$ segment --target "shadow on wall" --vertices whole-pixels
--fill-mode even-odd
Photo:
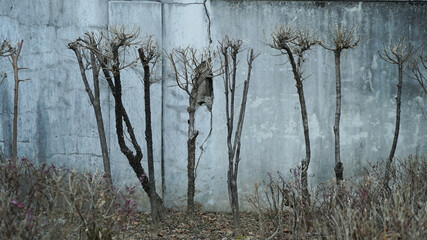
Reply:
[[[37,108],[36,125],[37,147],[37,154],[38,164],[46,162],[46,157],[47,137],[49,122],[48,114],[46,113],[46,109],[45,102],[43,99],[43,94],[40,94],[40,95],[37,102]]]
[[[0,86],[0,127],[2,130],[3,147],[3,151],[5,156],[11,156],[12,154],[12,126],[11,124],[12,120],[11,115],[12,117],[12,112],[11,107],[12,105],[10,101],[10,94],[8,90],[8,78],[6,77]]]

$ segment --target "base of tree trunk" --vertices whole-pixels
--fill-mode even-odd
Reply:
[[[342,180],[343,182],[343,166],[342,162],[337,162],[339,163],[336,163],[334,168],[335,172],[336,180],[338,185]]]

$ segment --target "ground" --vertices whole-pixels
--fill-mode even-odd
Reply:
[[[147,214],[140,213],[136,215],[134,221],[127,229],[122,229],[128,233],[129,239],[190,239],[194,240],[199,239],[210,239],[214,240],[218,239],[222,240],[233,239],[257,239],[258,223],[255,215],[248,213],[241,213],[242,227],[240,236],[233,236],[232,225],[232,217],[231,213],[197,212],[192,221],[187,219],[184,211],[170,211],[168,217],[161,223],[158,231],[154,231],[151,225],[151,217]]]

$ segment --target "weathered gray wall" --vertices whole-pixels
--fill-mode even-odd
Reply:
[[[101,166],[99,145],[97,137],[96,124],[93,120],[94,115],[81,81],[73,52],[67,49],[67,43],[81,35],[86,31],[104,29],[108,26],[108,2],[103,0],[89,1],[82,0],[78,1],[18,1],[0,0],[0,39],[8,39],[13,43],[24,38],[22,54],[20,61],[20,66],[30,68],[20,72],[21,78],[31,78],[31,80],[20,84],[19,121],[19,155],[41,162],[55,162],[78,167]],[[11,154],[11,126],[13,106],[13,72],[9,62],[5,59],[1,59],[0,71],[7,72],[8,77],[0,87],[1,100],[0,105],[1,110],[0,121],[0,142],[6,153]],[[104,94],[103,104],[108,103],[108,96]],[[102,89],[106,89],[105,83]]]
[[[294,81],[285,58],[265,45],[271,40],[270,33],[276,24],[285,23],[314,27],[324,34],[328,25],[341,22],[358,25],[362,39],[358,48],[346,51],[342,59],[343,101],[341,128],[342,157],[345,165],[345,177],[351,177],[369,161],[375,161],[386,157],[390,149],[394,129],[396,68],[379,59],[377,53],[383,42],[405,36],[417,46],[427,37],[426,4],[402,2],[335,2],[317,3],[313,2],[247,1],[242,2],[189,0],[155,2],[145,1],[76,1],[35,0],[15,1],[0,0],[0,39],[6,38],[14,42],[24,38],[24,45],[21,65],[31,69],[21,73],[22,78],[31,77],[30,81],[22,83],[20,88],[19,155],[40,162],[48,162],[60,165],[102,170],[101,155],[93,111],[83,87],[73,53],[65,45],[88,31],[105,29],[109,26],[125,24],[141,27],[142,35],[153,34],[160,47],[169,52],[172,48],[190,45],[196,48],[213,47],[226,35],[244,40],[245,44],[261,51],[262,55],[255,61],[242,143],[243,150],[239,178],[241,200],[252,191],[253,183],[262,181],[268,172],[280,171],[286,173],[304,157],[304,146],[299,105]],[[187,99],[185,94],[175,87],[169,64],[165,59],[157,71],[157,76],[164,76],[164,81],[153,85],[152,91],[153,97],[156,173],[159,190],[161,183],[160,163],[163,158],[165,170],[165,201],[168,206],[183,207],[185,203],[187,181],[186,166]],[[335,90],[333,54],[316,47],[307,57],[306,74],[311,75],[304,83],[308,109],[312,151],[311,184],[333,177],[333,138],[334,96]],[[228,210],[228,200],[226,182],[226,132],[222,81],[219,77],[214,84],[214,94],[212,135],[207,141],[197,172],[196,199],[208,210]],[[404,157],[411,153],[427,153],[426,101],[417,84],[405,76],[402,105],[402,124],[396,156]],[[119,184],[134,184],[136,179],[125,158],[120,152],[116,141],[113,106],[107,86],[103,83],[103,104],[114,179]],[[143,89],[139,79],[140,69],[125,72],[125,104],[135,125],[136,133],[145,152],[144,129]],[[0,70],[9,76],[0,88],[0,146],[10,155],[11,135],[13,75],[8,60],[1,59]],[[204,141],[210,129],[210,112],[203,106],[197,110],[196,126],[200,131],[198,142]],[[242,79],[247,72],[242,58]]]

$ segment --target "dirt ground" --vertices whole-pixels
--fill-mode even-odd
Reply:
[[[248,213],[241,213],[241,220],[242,226],[240,235],[236,236],[233,236],[232,226],[232,217],[231,213],[223,213],[197,212],[192,220],[188,219],[184,211],[170,211],[168,217],[160,223],[160,226],[157,232],[151,225],[151,217],[147,214],[138,214],[128,228],[122,230],[123,234],[129,239],[186,239],[190,240],[207,239],[215,240],[240,239],[260,239],[258,232],[258,222],[255,215]]]

